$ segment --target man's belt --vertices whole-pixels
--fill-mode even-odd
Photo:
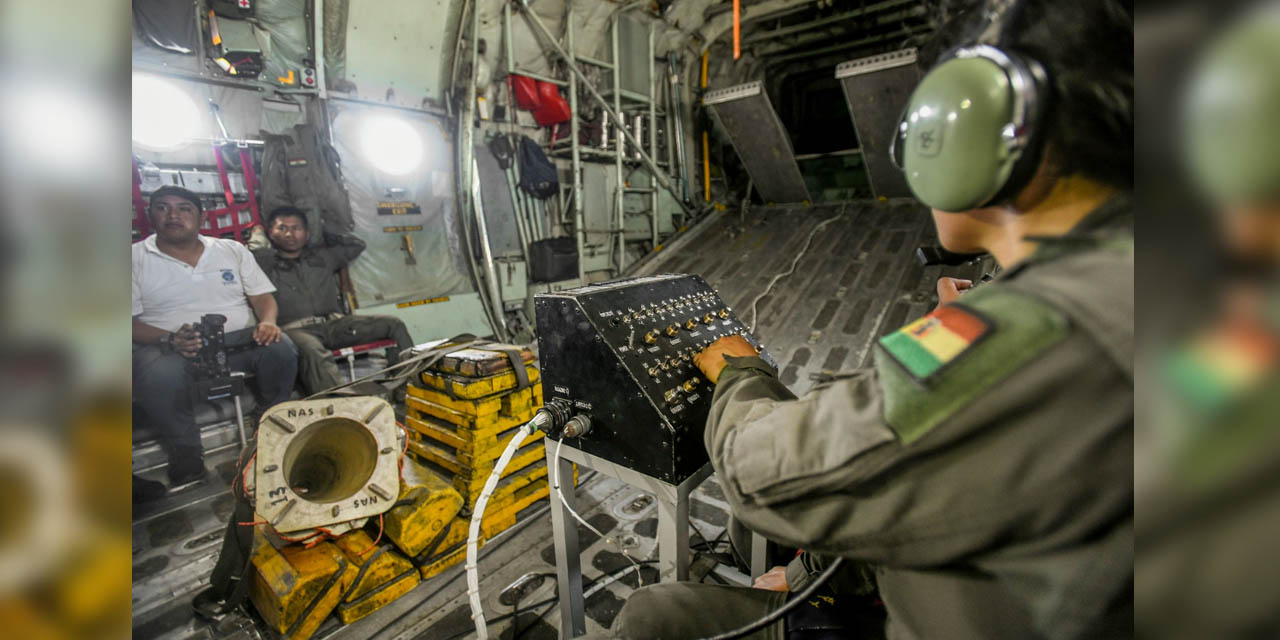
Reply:
[[[343,317],[341,313],[332,313],[325,316],[315,316],[298,319],[280,326],[281,330],[289,330],[302,328],[313,325],[320,324]]]

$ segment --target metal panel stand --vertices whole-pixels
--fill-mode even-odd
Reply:
[[[572,463],[578,464],[653,494],[658,504],[659,581],[688,580],[689,568],[689,494],[714,472],[710,462],[679,485],[674,485],[586,453],[566,444],[561,449],[558,469],[553,470],[557,479],[572,478]],[[580,553],[577,524],[553,491],[550,498],[561,620],[561,638],[571,638],[586,634]],[[764,538],[753,534],[751,562],[753,576],[763,572]],[[577,511],[576,496],[573,487],[561,484],[564,499]],[[549,472],[556,443],[548,440],[546,449]]]

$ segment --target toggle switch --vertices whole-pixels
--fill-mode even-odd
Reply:
[[[715,321],[715,317],[716,317],[714,313],[706,313],[703,318],[703,322],[707,324],[711,324]]]
[[[659,374],[659,367],[656,366],[648,368],[648,374],[653,377],[657,377]]]
[[[644,335],[644,341],[648,344],[655,344],[657,341],[660,334],[657,330],[651,330]]]
[[[679,327],[677,324],[670,324],[666,329],[666,334],[671,337],[674,337],[678,335]]]
[[[729,316],[729,312],[727,308],[721,308],[718,313],[719,318],[723,319],[727,319]]]
[[[696,389],[698,385],[698,378],[691,378],[682,384],[681,387],[684,391],[688,393],[692,393]]]
[[[689,318],[684,324],[684,328],[691,331],[698,326],[698,320],[695,318]]]
[[[669,404],[673,404],[677,401],[679,397],[679,393],[680,389],[678,387],[669,390],[664,393],[664,400]]]

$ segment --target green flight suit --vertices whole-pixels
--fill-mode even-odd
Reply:
[[[797,400],[759,358],[731,358],[717,385],[705,435],[707,449],[735,517],[757,532],[787,545],[871,565],[888,615],[888,638],[1099,638],[1132,636],[1133,542],[1133,266],[1132,215],[1128,196],[1116,196],[1063,237],[1041,238],[1033,255],[938,311],[877,342],[873,368],[851,372]],[[779,605],[783,598],[741,588],[664,583],[633,593],[613,628],[623,638],[690,638],[731,630]],[[932,360],[914,357],[932,322],[948,316],[964,325],[932,347]],[[788,567],[789,584],[797,590],[812,572],[801,562]],[[782,623],[749,637],[782,638]]]
[[[285,258],[273,248],[260,248],[253,251],[256,260],[277,289],[278,324],[297,346],[299,357],[299,375],[306,393],[315,393],[346,381],[332,355],[333,350],[388,339],[396,340],[390,364],[398,362],[398,353],[415,345],[403,322],[392,316],[370,315],[348,315],[343,312],[337,272],[364,251],[365,243],[353,235],[324,234],[327,247],[305,247],[297,258]]]

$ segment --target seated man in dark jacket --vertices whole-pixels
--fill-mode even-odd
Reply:
[[[276,287],[280,326],[297,346],[299,354],[299,371],[305,392],[312,394],[345,382],[332,355],[333,350],[390,338],[398,344],[388,364],[397,363],[399,353],[414,345],[403,322],[392,316],[348,315],[342,311],[337,272],[357,257],[365,248],[364,242],[352,235],[336,236],[325,234],[325,247],[308,247],[309,231],[306,216],[294,207],[282,207],[272,211],[267,220],[267,230],[271,247],[253,249],[255,259]]]

